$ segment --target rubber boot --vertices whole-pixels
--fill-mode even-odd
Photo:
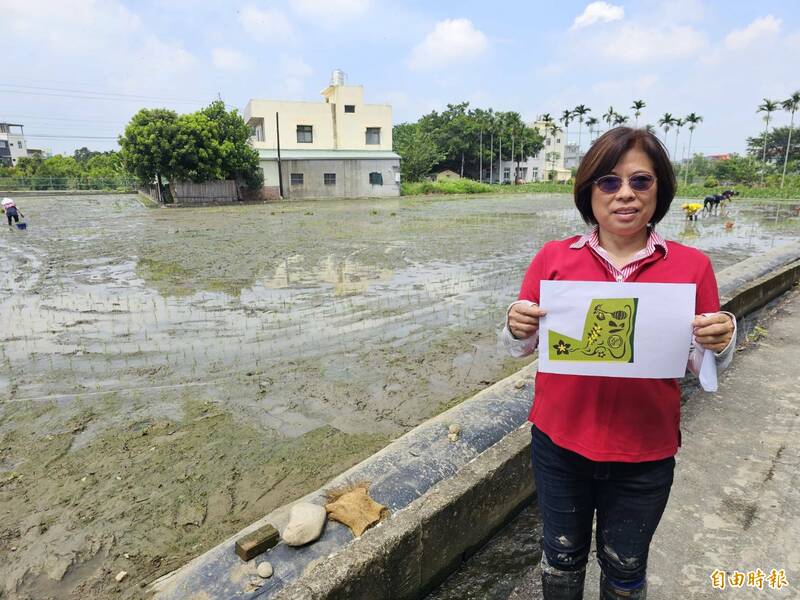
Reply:
[[[541,562],[542,584],[543,600],[583,600],[584,581],[586,572],[585,566],[581,569],[574,571],[562,571],[550,566],[544,554],[543,553]]]
[[[647,594],[647,584],[645,579],[640,587],[629,589],[615,585],[601,572],[600,583],[600,600],[646,600]]]

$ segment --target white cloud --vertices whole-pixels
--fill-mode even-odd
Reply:
[[[215,67],[223,70],[236,71],[241,71],[247,69],[250,65],[249,59],[238,51],[222,47],[212,49],[212,61]]]
[[[435,69],[455,63],[461,63],[472,60],[485,52],[488,47],[488,40],[485,34],[475,28],[471,21],[467,19],[447,19],[437,23],[433,31],[419,44],[412,51],[409,64],[412,69],[419,70]]]
[[[293,28],[287,16],[280,10],[269,8],[265,9],[261,9],[254,5],[248,5],[242,9],[239,15],[239,21],[247,33],[257,40],[266,42],[278,39],[279,40],[290,38],[293,34]]]
[[[324,26],[333,24],[359,16],[365,13],[370,6],[370,0],[290,0],[290,5],[293,11],[299,15],[312,20],[319,25]]]
[[[613,34],[594,39],[592,44],[597,52],[606,59],[619,61],[632,64],[656,62],[693,57],[707,45],[705,35],[689,26],[676,26],[659,29],[633,24],[626,24]]]
[[[725,43],[728,48],[737,49],[745,47],[749,45],[760,38],[776,36],[779,32],[781,27],[782,21],[770,15],[758,18],[743,29],[731,31],[725,38]]]
[[[279,78],[281,81],[281,88],[284,99],[296,99],[303,94],[305,87],[306,80],[313,75],[313,70],[301,57],[284,55],[279,59]]]
[[[599,23],[612,22],[624,19],[624,7],[610,4],[604,1],[597,1],[589,4],[580,15],[575,18],[572,27],[573,30]]]

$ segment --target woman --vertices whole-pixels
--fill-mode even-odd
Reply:
[[[665,508],[673,478],[674,456],[680,443],[680,393],[677,381],[670,379],[641,379],[537,373],[533,407],[531,411],[533,469],[543,527],[542,581],[545,600],[581,599],[591,541],[593,516],[597,514],[597,556],[601,571],[601,599],[646,598],[646,567],[650,542]],[[677,184],[672,166],[662,143],[648,131],[621,127],[601,135],[581,161],[574,186],[575,203],[586,223],[595,226],[588,234],[546,243],[534,258],[524,278],[518,300],[509,307],[504,337],[513,356],[532,354],[537,344],[539,321],[549,307],[538,307],[541,280],[603,281],[696,284],[695,314],[688,369],[698,374],[705,351],[715,352],[717,369],[725,368],[731,359],[736,327],[734,315],[719,312],[718,288],[709,259],[699,251],[661,238],[654,227],[667,214]]]
[[[8,226],[12,228],[12,219],[17,223],[19,223],[19,218],[21,215],[24,219],[24,215],[19,211],[14,202],[11,198],[6,197],[2,199],[2,211],[6,214],[8,222]]]

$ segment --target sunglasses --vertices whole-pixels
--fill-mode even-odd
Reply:
[[[616,193],[621,189],[623,182],[623,178],[616,175],[606,175],[599,178],[594,181],[600,191],[604,193]],[[652,187],[656,180],[654,175],[643,173],[633,175],[628,178],[628,183],[631,189],[637,192],[643,192],[648,190]]]

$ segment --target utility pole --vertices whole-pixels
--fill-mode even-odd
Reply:
[[[479,153],[479,182],[482,183],[482,129],[480,130],[479,145],[480,148]]]
[[[277,160],[279,183],[279,195],[282,200],[284,196],[282,174],[281,161],[280,146],[279,123],[279,114],[280,113],[276,112],[276,125],[277,147]]]
[[[489,183],[492,184],[493,182],[493,139],[494,135],[492,130],[491,136],[490,147],[490,178]]]
[[[498,168],[498,182],[502,184],[504,179],[502,169],[502,135],[499,138],[499,145]]]
[[[511,158],[512,166],[514,169],[514,173],[513,182],[516,186],[517,180],[517,167],[514,167],[514,136],[512,132],[511,137],[512,143]]]

